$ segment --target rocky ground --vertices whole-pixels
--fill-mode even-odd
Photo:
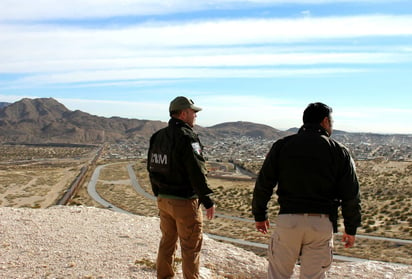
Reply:
[[[133,215],[113,212],[109,210],[90,207],[58,206],[45,209],[11,208],[7,207],[0,208],[0,278],[77,278],[86,279],[109,278],[121,279],[125,278],[148,279],[155,278],[155,261],[158,242],[160,235],[158,218]],[[203,279],[252,279],[265,278],[266,259],[232,245],[215,241],[206,237],[202,251],[201,275]],[[410,266],[368,261],[360,263],[335,263],[328,273],[328,278],[397,278],[408,279],[412,278],[412,271]],[[177,278],[182,278],[179,265],[177,265]],[[293,278],[298,278],[299,270],[297,265]]]

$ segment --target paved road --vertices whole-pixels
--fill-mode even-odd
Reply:
[[[130,214],[132,214],[131,213],[115,206],[102,198],[97,192],[96,190],[96,186],[98,179],[99,178],[101,169],[108,165],[101,165],[97,167],[96,167],[91,178],[87,188],[89,195],[96,201],[105,207],[114,211]]]
[[[111,210],[115,211],[120,212],[131,214],[131,213],[115,206],[110,203],[102,198],[96,191],[95,187],[99,177],[101,169],[108,165],[101,165],[96,168],[88,185],[88,192],[91,197],[99,203]],[[144,197],[152,200],[156,200],[156,197],[148,193],[142,188],[138,182],[137,178],[132,167],[133,164],[129,164],[127,168],[132,185],[137,192]],[[240,239],[235,239],[217,235],[207,234],[211,239],[221,240],[234,243],[262,248],[267,248],[267,244],[265,244],[247,241]],[[363,235],[357,235],[356,238],[364,238],[383,241],[390,241],[395,243],[404,244],[412,244],[412,240],[396,239],[392,238],[380,237],[369,236]],[[230,216],[217,213],[216,214],[217,217],[230,219],[250,223],[254,223],[254,220],[246,218]],[[335,255],[334,256],[334,260],[345,261],[358,262],[363,261],[367,261],[364,259]]]

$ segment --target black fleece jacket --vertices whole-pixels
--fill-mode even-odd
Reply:
[[[326,130],[319,125],[303,125],[297,134],[283,138],[275,142],[265,160],[256,182],[253,195],[252,212],[256,221],[263,221],[268,219],[267,205],[277,184],[277,192],[280,209],[279,214],[302,213],[313,213],[328,214],[334,226],[334,231],[337,231],[338,206],[341,206],[346,234],[355,235],[361,220],[359,186],[353,161],[347,149],[338,142],[330,138]]]
[[[202,154],[202,145],[197,135],[187,123],[172,117],[169,121],[168,126],[160,130],[153,134],[150,140],[150,145],[148,155],[147,169],[148,169],[153,191],[155,196],[161,194],[174,196],[184,198],[189,198],[198,197],[200,202],[208,209],[214,204],[210,196],[213,192],[210,188],[206,177],[207,173],[205,165],[205,160]]]

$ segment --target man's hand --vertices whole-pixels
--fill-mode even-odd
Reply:
[[[268,233],[268,229],[270,225],[269,224],[269,220],[265,220],[265,221],[256,222],[255,225],[256,225],[256,229],[260,232],[264,234],[267,234]]]
[[[206,210],[206,215],[208,220],[210,220],[214,218],[215,210],[215,205],[213,205],[213,206],[207,209]]]
[[[349,248],[354,246],[355,240],[355,236],[353,235],[349,235],[345,232],[343,233],[342,242],[345,242],[345,248]]]

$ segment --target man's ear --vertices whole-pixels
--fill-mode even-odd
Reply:
[[[324,117],[324,118],[320,124],[323,128],[327,129],[329,126],[329,119],[328,117]]]
[[[184,119],[186,117],[188,113],[187,110],[188,109],[184,109],[181,111],[181,115]]]

